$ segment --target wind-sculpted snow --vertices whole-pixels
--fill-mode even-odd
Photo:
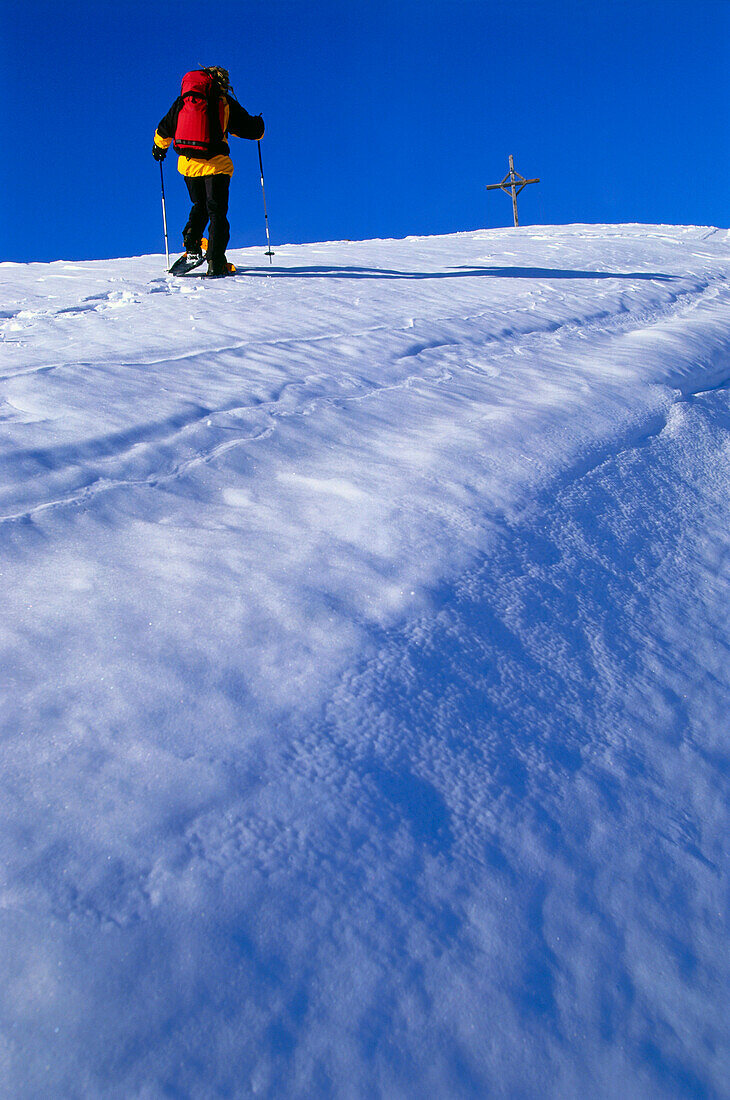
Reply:
[[[160,258],[0,266],[0,544],[2,673],[0,947],[0,1092],[15,1097],[587,1097],[725,1096],[729,1077],[727,903],[730,482],[730,243],[726,231],[693,228],[569,226],[395,241],[282,246],[270,268],[255,250],[231,254],[242,273],[226,281],[166,278]]]

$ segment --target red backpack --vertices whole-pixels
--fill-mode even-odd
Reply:
[[[224,121],[225,101],[221,94],[221,89],[213,75],[202,70],[187,72],[182,81],[181,94],[183,102],[178,115],[173,145],[178,154],[199,159],[209,159],[222,151],[220,147],[224,139]]]

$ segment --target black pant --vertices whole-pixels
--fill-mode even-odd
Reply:
[[[209,240],[207,254],[209,262],[219,265],[223,262],[230,235],[230,227],[227,216],[229,198],[230,176],[223,174],[196,177],[184,177],[193,204],[188,221],[183,231],[183,238],[186,249],[190,246],[198,246],[208,221],[210,221]]]

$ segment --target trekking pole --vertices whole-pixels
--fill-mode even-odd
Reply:
[[[162,161],[160,161],[161,186],[162,198],[163,225],[164,229],[167,268],[169,269],[170,263],[168,236],[166,213],[166,209],[163,168]]]
[[[273,263],[273,257],[275,253],[271,249],[270,235],[264,182],[264,175],[261,150],[261,144],[259,139],[258,143],[258,153],[260,168],[260,174],[264,207],[266,232],[268,248],[265,254],[269,257],[271,263]]]

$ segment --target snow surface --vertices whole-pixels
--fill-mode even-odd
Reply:
[[[220,282],[166,277],[160,256],[98,262],[0,265],[0,668],[2,672],[0,946],[0,1090],[5,1097],[639,1097],[730,1096],[727,894],[730,539],[730,235],[712,228],[575,226],[475,232],[447,237],[280,247],[271,268],[257,249],[231,253],[243,274]]]

